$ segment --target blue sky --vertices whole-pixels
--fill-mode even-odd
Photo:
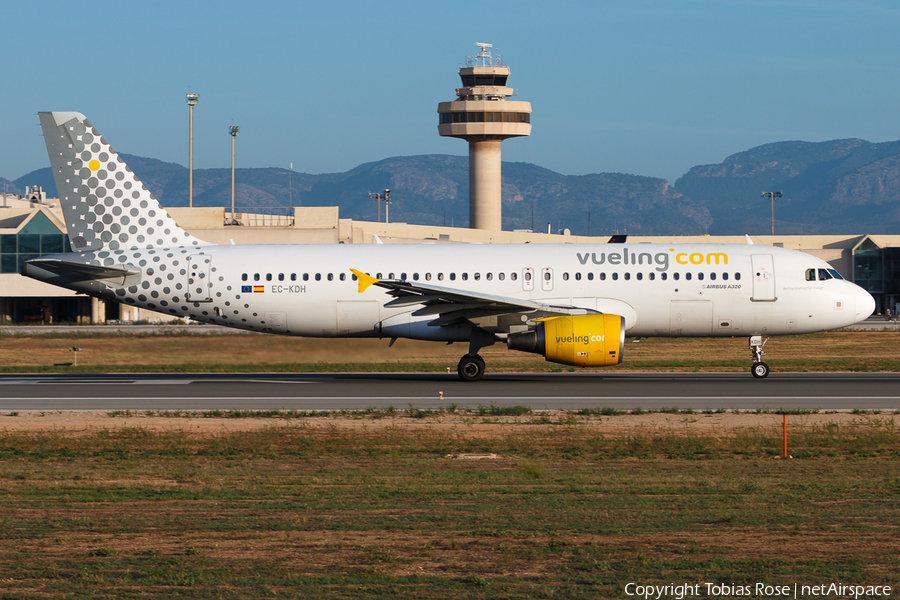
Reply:
[[[477,51],[474,42],[492,43],[512,72],[509,84],[533,107],[533,136],[503,142],[503,160],[529,162],[566,174],[620,172],[676,179],[694,165],[720,162],[726,156],[765,143],[788,140],[820,141],[856,137],[874,141],[900,140],[900,4],[893,0],[650,0],[430,2],[332,0],[328,2],[144,1],[12,2],[4,4],[3,119],[0,125],[0,176],[13,180],[48,163],[36,113],[42,110],[74,110],[85,113],[118,151],[188,165],[188,112],[184,95],[189,89],[200,94],[194,124],[196,168],[230,167],[229,124],[240,125],[236,162],[243,167],[289,166],[307,173],[343,172],[362,163],[399,155],[467,153],[466,142],[437,135],[437,103],[454,99],[458,66]]]

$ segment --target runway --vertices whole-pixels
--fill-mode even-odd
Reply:
[[[478,383],[463,383],[455,374],[291,374],[97,375],[0,375],[0,412],[44,411],[183,410],[358,410],[374,407],[416,408],[499,406],[526,405],[534,410],[614,407],[622,409],[657,409],[666,407],[734,410],[787,409],[851,410],[858,409],[900,410],[900,373],[774,373],[764,380],[756,380],[748,373],[706,374],[684,373],[625,373],[603,374],[590,373],[534,374],[490,374]]]

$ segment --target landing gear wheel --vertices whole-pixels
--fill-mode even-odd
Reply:
[[[485,370],[485,362],[480,356],[465,355],[461,359],[458,365],[458,374],[461,379],[468,382],[477,381],[483,377]]]
[[[751,369],[751,374],[756,378],[766,378],[768,375],[770,370],[768,365],[763,362],[758,362],[753,365]]]

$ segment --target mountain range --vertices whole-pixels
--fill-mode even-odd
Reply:
[[[776,199],[776,234],[900,233],[900,142],[871,143],[857,138],[816,143],[795,141],[772,143],[729,156],[720,164],[695,166],[671,185],[665,179],[617,173],[565,175],[528,163],[503,163],[503,229],[570,230],[574,234],[632,233],[641,235],[766,234],[771,230],[770,201],[760,197],[762,191],[783,191],[783,198]],[[236,169],[236,208],[253,209],[294,206],[339,206],[341,216],[362,220],[376,220],[376,201],[368,198],[368,193],[391,189],[391,220],[419,224],[468,226],[468,158],[464,156],[424,155],[390,158],[360,165],[348,172],[314,175],[277,168]],[[181,165],[125,154],[123,158],[164,206],[187,206],[188,170]],[[194,206],[230,206],[230,169],[194,169]],[[44,167],[11,182],[0,178],[0,185],[12,193],[23,193],[25,186],[41,185],[51,197],[57,196],[50,169]]]

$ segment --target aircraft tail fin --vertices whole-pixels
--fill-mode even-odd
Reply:
[[[157,247],[181,247],[205,244],[182,229],[162,207],[156,199],[82,113],[73,112],[40,112],[39,116],[72,248],[77,252],[104,250],[118,250]]]

